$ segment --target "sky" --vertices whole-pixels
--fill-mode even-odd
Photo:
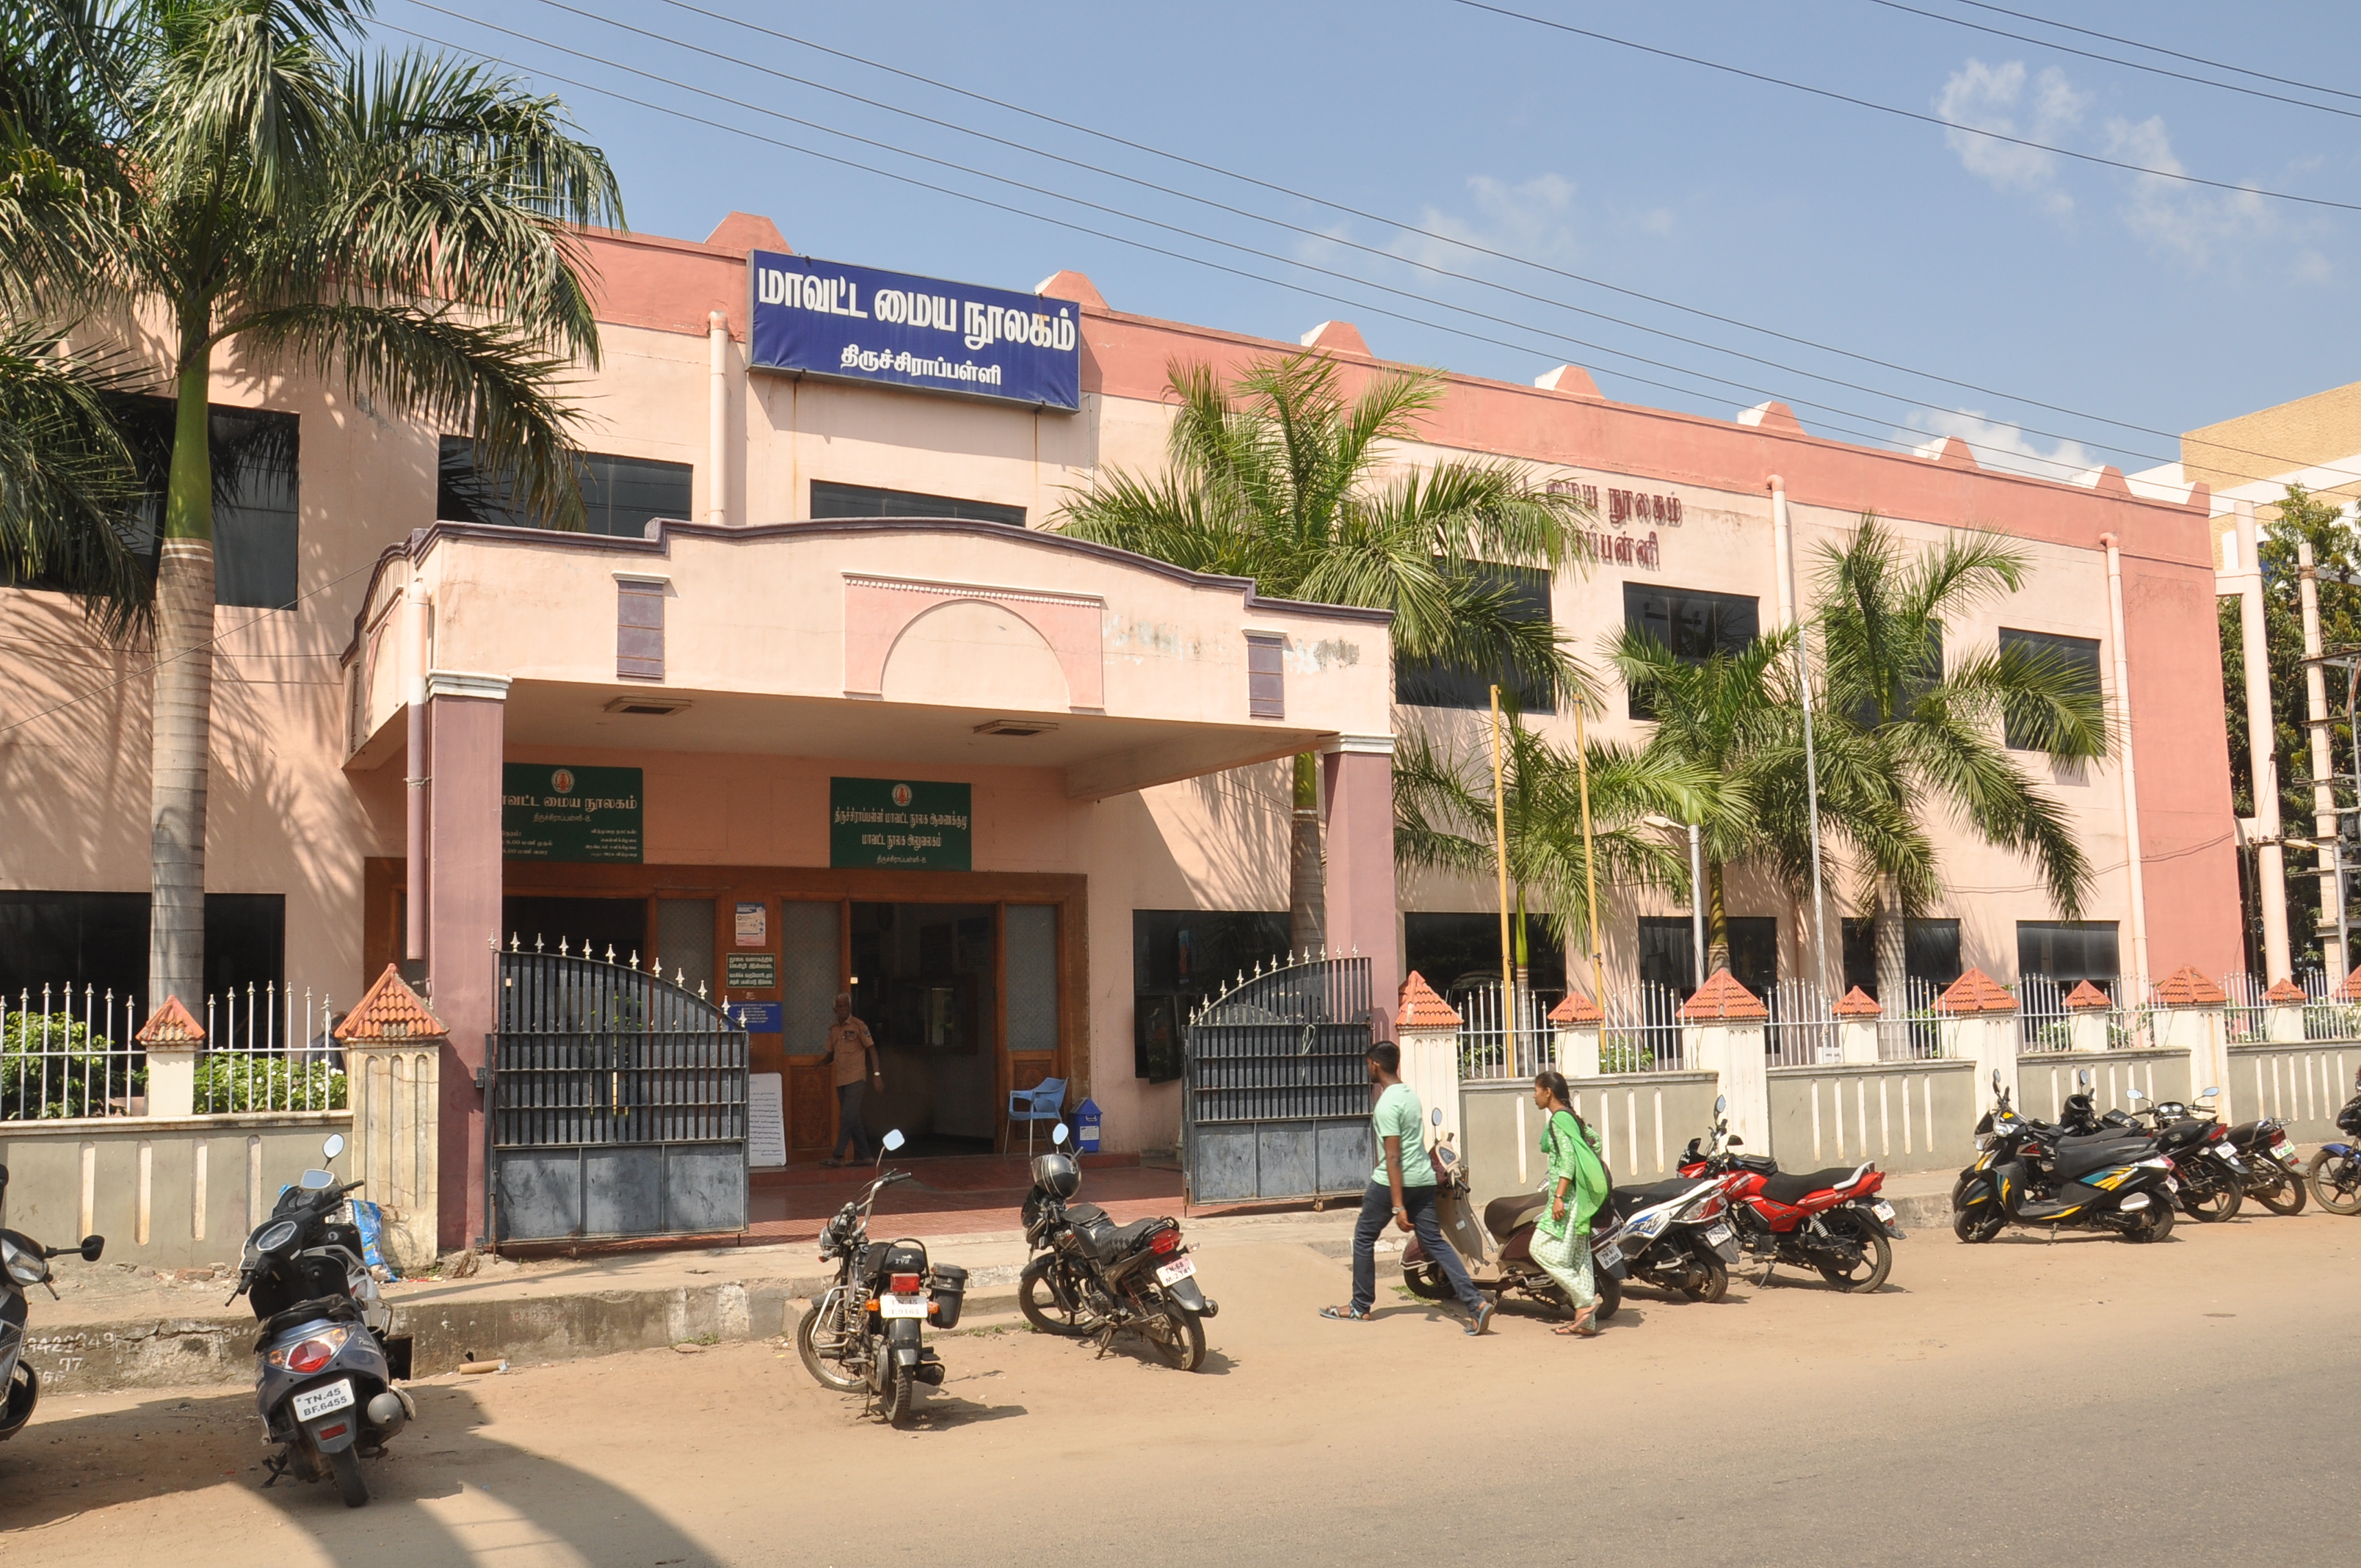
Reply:
[[[1378,356],[1523,382],[1563,362],[1583,366],[1609,398],[1723,417],[1775,397],[1817,434],[1903,447],[1956,433],[1986,463],[2059,479],[2107,461],[2132,472],[2178,458],[2178,433],[2361,378],[2361,85],[2337,68],[2361,52],[2361,9],[2309,3],[2234,7],[2164,0],[1799,0],[1784,6],[1675,0],[1637,7],[1550,0],[1499,0],[1527,16],[1823,91],[1818,95],[1447,0],[1167,7],[873,0],[855,6],[728,6],[712,0],[379,0],[376,40],[387,49],[446,46],[499,60],[565,103],[618,171],[631,228],[700,239],[731,209],[769,215],[797,251],[829,259],[1027,291],[1062,268],[1086,273],[1115,309],[1290,340],[1328,318],[1354,321]]]

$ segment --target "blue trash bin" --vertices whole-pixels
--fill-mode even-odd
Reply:
[[[1102,1113],[1093,1101],[1086,1098],[1074,1113],[1078,1153],[1095,1154],[1100,1150]]]

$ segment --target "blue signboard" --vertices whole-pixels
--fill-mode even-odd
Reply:
[[[1071,302],[757,250],[752,254],[752,367],[966,395],[1070,411],[1079,409],[1080,307]]]
[[[783,1029],[783,1003],[775,1001],[766,1002],[734,1002],[727,1004],[726,1013],[740,1028],[753,1034],[780,1033]]]

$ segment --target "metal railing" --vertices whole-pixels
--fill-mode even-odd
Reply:
[[[1908,976],[1898,1007],[1882,998],[1883,1008],[1877,1025],[1879,1060],[1887,1062],[1939,1059],[1947,1054],[1942,1021],[1937,1004],[1944,987],[1932,980],[1918,976]]]
[[[2028,1054],[2077,1049],[2072,1024],[2080,1010],[2067,1007],[2066,999],[2080,981],[2063,983],[2046,975],[2023,975],[2013,989],[2017,999],[2021,1052]],[[2108,996],[2110,1004],[2104,1012],[2091,1011],[2104,1020],[2104,1049],[2134,1049],[2155,1045],[2154,1014],[2157,1009],[2154,988],[2139,976],[2093,978],[2089,983]]]
[[[136,1038],[148,1014],[141,998],[87,984],[21,989],[14,998],[0,995],[0,1123],[148,1114],[147,1056]],[[208,995],[201,1019],[206,1033],[205,1047],[196,1060],[192,1109],[196,1114],[343,1109],[346,1091],[341,1051],[331,1035],[338,1015],[327,992],[262,983]]]
[[[1607,1074],[1681,1071],[1688,1065],[1683,1027],[1678,1015],[1684,1000],[1675,988],[1643,982],[1628,990],[1610,991],[1601,1002],[1600,1071]]]
[[[1537,990],[1526,983],[1517,986],[1514,1038],[1510,1038],[1502,1014],[1504,992],[1499,982],[1472,981],[1455,987],[1447,1000],[1462,1020],[1459,1036],[1462,1080],[1528,1079],[1551,1065],[1554,1055],[1554,1031],[1546,1015],[1565,995],[1561,990]]]
[[[306,988],[299,997],[293,987],[251,984],[208,996],[205,1014],[206,1047],[196,1065],[194,1110],[199,1114],[267,1111],[322,1111],[346,1108],[343,1051],[332,1035],[338,1018],[328,992]]]
[[[1770,1016],[1765,1030],[1766,1051],[1770,1066],[1795,1067],[1839,1063],[1842,1058],[1838,1020],[1830,999],[1822,986],[1807,979],[1793,978],[1774,981],[1763,999]]]

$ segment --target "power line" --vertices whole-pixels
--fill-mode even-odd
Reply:
[[[1451,0],[1454,4],[1572,35],[1913,121],[2148,177],[2174,181],[2237,193],[2335,210],[2361,213],[2361,203],[2309,196],[2159,170],[1954,122],[1934,115],[1620,38],[1477,0]]]
[[[2014,10],[1982,0],[1954,0],[1958,4],[2136,49],[2307,91],[2361,101],[2361,94],[2256,71],[2030,14]]]
[[[1902,0],[1868,0],[1868,3],[1989,35],[2195,84],[2350,118],[2361,119],[2361,111],[2309,101],[2136,61],[1968,20],[1906,4]]]

